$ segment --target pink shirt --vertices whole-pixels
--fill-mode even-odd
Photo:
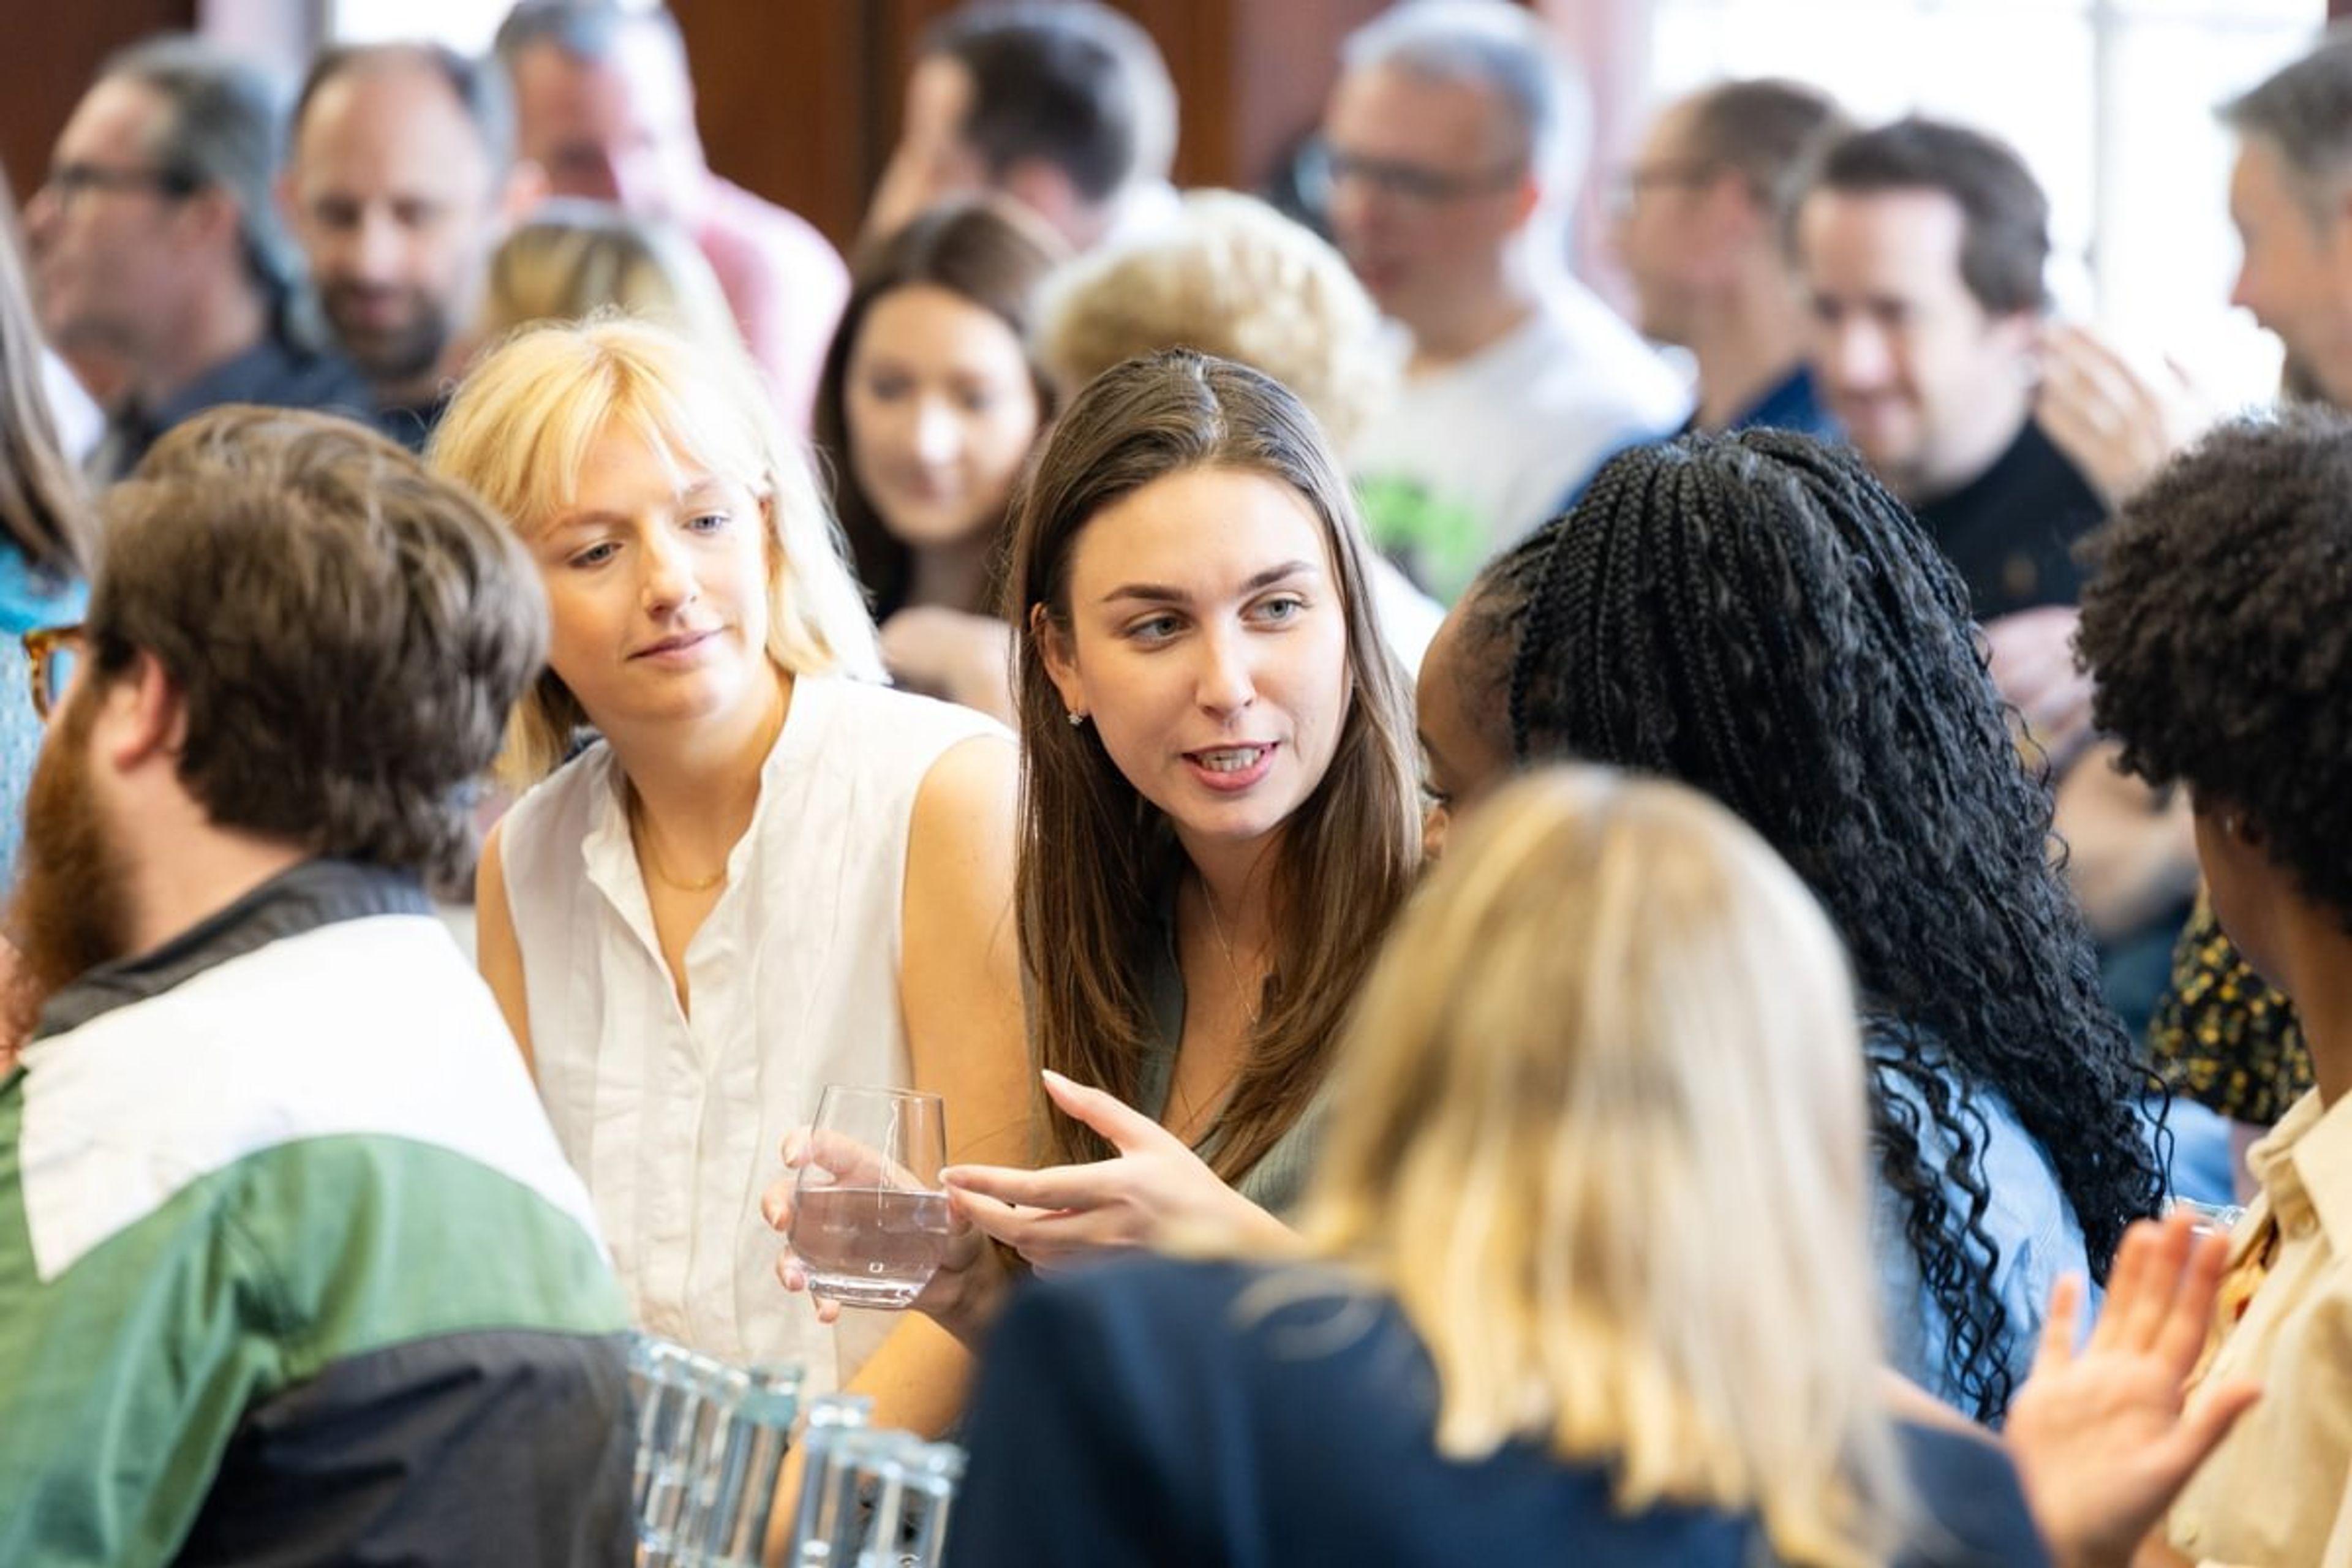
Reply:
[[[737,319],[752,358],[773,381],[780,409],[796,431],[806,431],[824,358],[851,287],[848,271],[838,253],[817,229],[799,216],[712,174],[692,229]]]

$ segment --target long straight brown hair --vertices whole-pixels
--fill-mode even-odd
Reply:
[[[1276,962],[1237,1082],[1202,1152],[1226,1182],[1245,1174],[1303,1113],[1324,1080],[1333,1044],[1385,928],[1412,886],[1420,851],[1406,686],[1376,622],[1367,584],[1367,547],[1348,486],[1313,419],[1286,390],[1257,371],[1181,349],[1122,363],[1093,381],[1058,421],[1019,498],[1007,610],[1018,627],[1017,699],[1025,763],[1016,886],[1022,956],[1032,990],[1032,1028],[1040,1064],[1130,1100],[1135,1096],[1151,1019],[1144,982],[1172,881],[1186,864],[1171,826],[1118,770],[1090,727],[1068,725],[1029,620],[1038,605],[1066,637],[1070,631],[1069,578],[1076,538],[1100,511],[1160,478],[1215,467],[1263,474],[1294,489],[1322,522],[1346,618],[1350,701],[1328,773],[1286,823],[1272,882]],[[1041,1112],[1045,1158],[1064,1163],[1108,1158],[1113,1149],[1090,1130],[1048,1108]]]

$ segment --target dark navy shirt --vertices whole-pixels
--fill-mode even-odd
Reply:
[[[356,369],[340,357],[302,349],[273,331],[244,352],[210,369],[148,410],[128,402],[110,414],[104,435],[88,461],[90,478],[105,485],[127,477],[164,432],[205,409],[232,403],[314,410],[341,415],[377,429],[375,395]]]
[[[1913,508],[1915,514],[1967,581],[1976,618],[1986,622],[2014,611],[2046,605],[2071,605],[2078,601],[2083,574],[2072,553],[2075,542],[2104,521],[2105,504],[2081,472],[2053,444],[2035,421],[2028,419],[2009,447],[1986,470],[1951,494]]]
[[[1753,405],[1732,420],[1726,429],[1768,428],[1791,430],[1825,442],[1840,440],[1843,433],[1820,402],[1810,369],[1801,363],[1784,379],[1770,388]],[[1690,434],[1699,429],[1695,413],[1678,433]]]
[[[1679,1505],[1619,1514],[1605,1468],[1563,1463],[1535,1445],[1515,1444],[1475,1462],[1441,1458],[1433,1444],[1437,1387],[1427,1352],[1391,1300],[1306,1283],[1276,1297],[1259,1268],[1153,1259],[1114,1262],[1024,1288],[986,1352],[966,1436],[971,1460],[948,1545],[950,1568],[1177,1568],[1343,1563],[1354,1568],[1558,1563],[1586,1568],[1748,1568],[1769,1560],[1753,1519]],[[1897,1428],[1934,1549],[1905,1552],[1906,1568],[2030,1568],[2048,1562],[2007,1458],[1988,1440],[1905,1424]]]

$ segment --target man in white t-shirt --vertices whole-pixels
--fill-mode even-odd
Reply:
[[[1377,538],[1444,598],[1458,591],[1487,556],[1552,516],[1607,455],[1625,444],[1674,430],[1690,412],[1679,378],[1605,305],[1565,273],[1564,216],[1580,182],[1589,110],[1580,82],[1538,18],[1500,0],[1425,0],[1394,9],[1346,40],[1342,77],[1325,115],[1334,236],[1365,286],[1399,329],[1405,372],[1400,396],[1362,435],[1350,455]]]

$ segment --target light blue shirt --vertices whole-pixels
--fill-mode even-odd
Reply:
[[[2050,1158],[1998,1091],[1979,1086],[1966,1093],[1963,1121],[1981,1123],[1972,1171],[1990,1196],[1981,1226],[1996,1249],[1990,1272],[1992,1290],[2007,1314],[1998,1356],[2010,1369],[2013,1387],[2021,1384],[2032,1361],[2053,1287],[2066,1273],[2087,1273],[2087,1258],[2082,1231]],[[1906,1204],[1874,1171],[1873,1230],[1889,1360],[1897,1371],[1949,1405],[1973,1414],[1949,1352],[1950,1321],[1922,1278],[1919,1261],[1905,1233]],[[1893,1074],[1879,1080],[1916,1110],[1922,1164],[1940,1171],[1954,1154],[1952,1136],[1929,1115],[1913,1086]],[[1960,1185],[1946,1179],[1945,1202],[1963,1215],[1972,1199]],[[1956,1096],[1961,1093],[1958,1075],[1947,1068],[1947,1079]]]
[[[32,565],[15,544],[0,539],[0,889],[13,884],[16,860],[20,843],[26,790],[44,730],[31,700],[29,663],[21,640],[25,631],[72,623],[82,616],[88,596],[84,585]]]

